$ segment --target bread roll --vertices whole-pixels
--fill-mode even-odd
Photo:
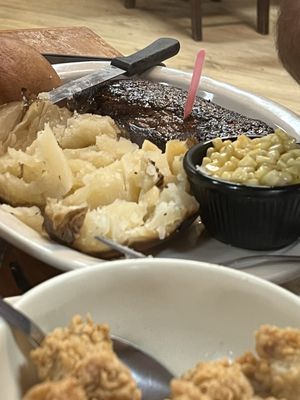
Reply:
[[[20,40],[7,37],[2,37],[0,40],[0,105],[13,101],[21,100],[24,92],[29,96],[36,95],[41,92],[50,90],[60,85],[61,81],[56,72],[48,61],[38,52],[33,48]]]

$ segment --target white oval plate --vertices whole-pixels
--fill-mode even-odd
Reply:
[[[265,98],[249,93],[227,84],[209,78],[203,77],[201,83],[201,89],[198,94],[203,97],[229,109],[239,112],[244,115],[262,120],[275,127],[280,127],[295,137],[300,137],[300,117],[287,109]],[[44,238],[10,214],[0,210],[0,236],[12,244],[38,259],[59,269],[66,271],[98,264],[103,260],[89,256]],[[201,228],[195,223],[190,228],[188,232],[171,240],[155,252],[155,256],[196,260],[219,264],[238,257],[261,254],[257,252],[244,250],[226,245],[204,234],[200,234]],[[295,264],[279,264],[248,268],[247,272],[277,283],[283,283],[300,276],[300,267]],[[143,75],[143,78],[153,80],[187,89],[191,78],[191,74],[176,70],[163,67],[155,67]],[[74,79],[88,73],[107,66],[109,62],[82,62],[78,63],[58,64],[54,67],[64,81]],[[300,242],[290,247],[270,254],[286,253],[291,254],[300,254]]]

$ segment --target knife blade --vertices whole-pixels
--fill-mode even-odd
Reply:
[[[108,62],[112,60],[112,57],[103,57],[97,56],[81,55],[63,54],[49,53],[41,53],[44,58],[51,64],[70,63],[78,62],[95,61],[106,61]]]
[[[121,75],[132,76],[136,74],[141,73],[169,58],[177,54],[180,48],[180,44],[176,39],[170,38],[160,38],[149,45],[145,48],[129,56],[123,57],[117,57],[112,60],[109,66],[65,84],[48,92],[46,98],[53,103],[58,103],[64,100],[70,99],[75,95],[88,90],[97,88],[102,83],[117,77]]]

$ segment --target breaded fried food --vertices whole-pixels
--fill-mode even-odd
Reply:
[[[223,360],[200,363],[181,377],[172,381],[171,386],[171,400],[178,400],[293,400],[300,400],[300,330],[289,328],[282,329],[274,326],[264,325],[256,333],[256,355],[250,352],[246,353],[235,361]]]
[[[231,364],[229,360],[223,360],[200,363],[195,367],[178,379],[173,379],[171,383],[171,399],[174,400],[251,400],[254,394],[251,384],[242,372],[240,365],[235,363]]]
[[[87,400],[84,390],[81,388],[76,379],[70,377],[56,382],[46,382],[36,385],[28,391],[23,400]]]
[[[270,397],[261,397],[255,394],[254,390],[250,382],[243,373],[241,367],[238,363],[231,363],[225,359],[223,360],[200,363],[180,378],[171,380],[171,395],[170,400],[289,400],[289,399]]]
[[[141,400],[141,392],[132,378],[130,370],[119,360],[115,353],[108,351],[104,351],[85,358],[78,366],[75,371],[74,375],[86,394],[88,400],[102,400],[106,399],[119,400]]]
[[[99,325],[95,323],[89,317],[85,320],[79,316],[74,316],[68,327],[56,329],[47,335],[40,347],[32,351],[31,356],[37,368],[38,376],[44,383],[36,385],[25,395],[24,400],[141,400],[141,392],[132,376],[130,371],[118,358],[113,349],[108,326],[105,324]]]
[[[247,353],[236,361],[241,365],[243,372],[251,382],[256,394],[263,397],[270,396],[274,396],[277,398],[285,398],[288,400],[300,400],[300,330],[289,328],[283,329],[273,326],[265,325],[260,328],[256,334],[256,350],[258,357],[251,353]]]
[[[95,323],[88,317],[86,321],[78,315],[73,317],[68,327],[54,329],[52,333],[48,334],[44,340],[41,346],[31,352],[31,357],[37,368],[38,375],[41,380],[46,380],[57,381],[73,374],[78,365],[84,358],[97,352],[108,351],[112,351],[112,344],[109,333],[109,327],[105,324],[99,325]]]

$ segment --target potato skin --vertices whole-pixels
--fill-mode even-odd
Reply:
[[[20,40],[7,37],[0,38],[0,105],[13,101],[22,100],[22,91],[26,89],[26,95],[31,96],[44,91],[48,91],[60,85],[61,81],[56,72],[48,61],[38,52],[33,48]]]

